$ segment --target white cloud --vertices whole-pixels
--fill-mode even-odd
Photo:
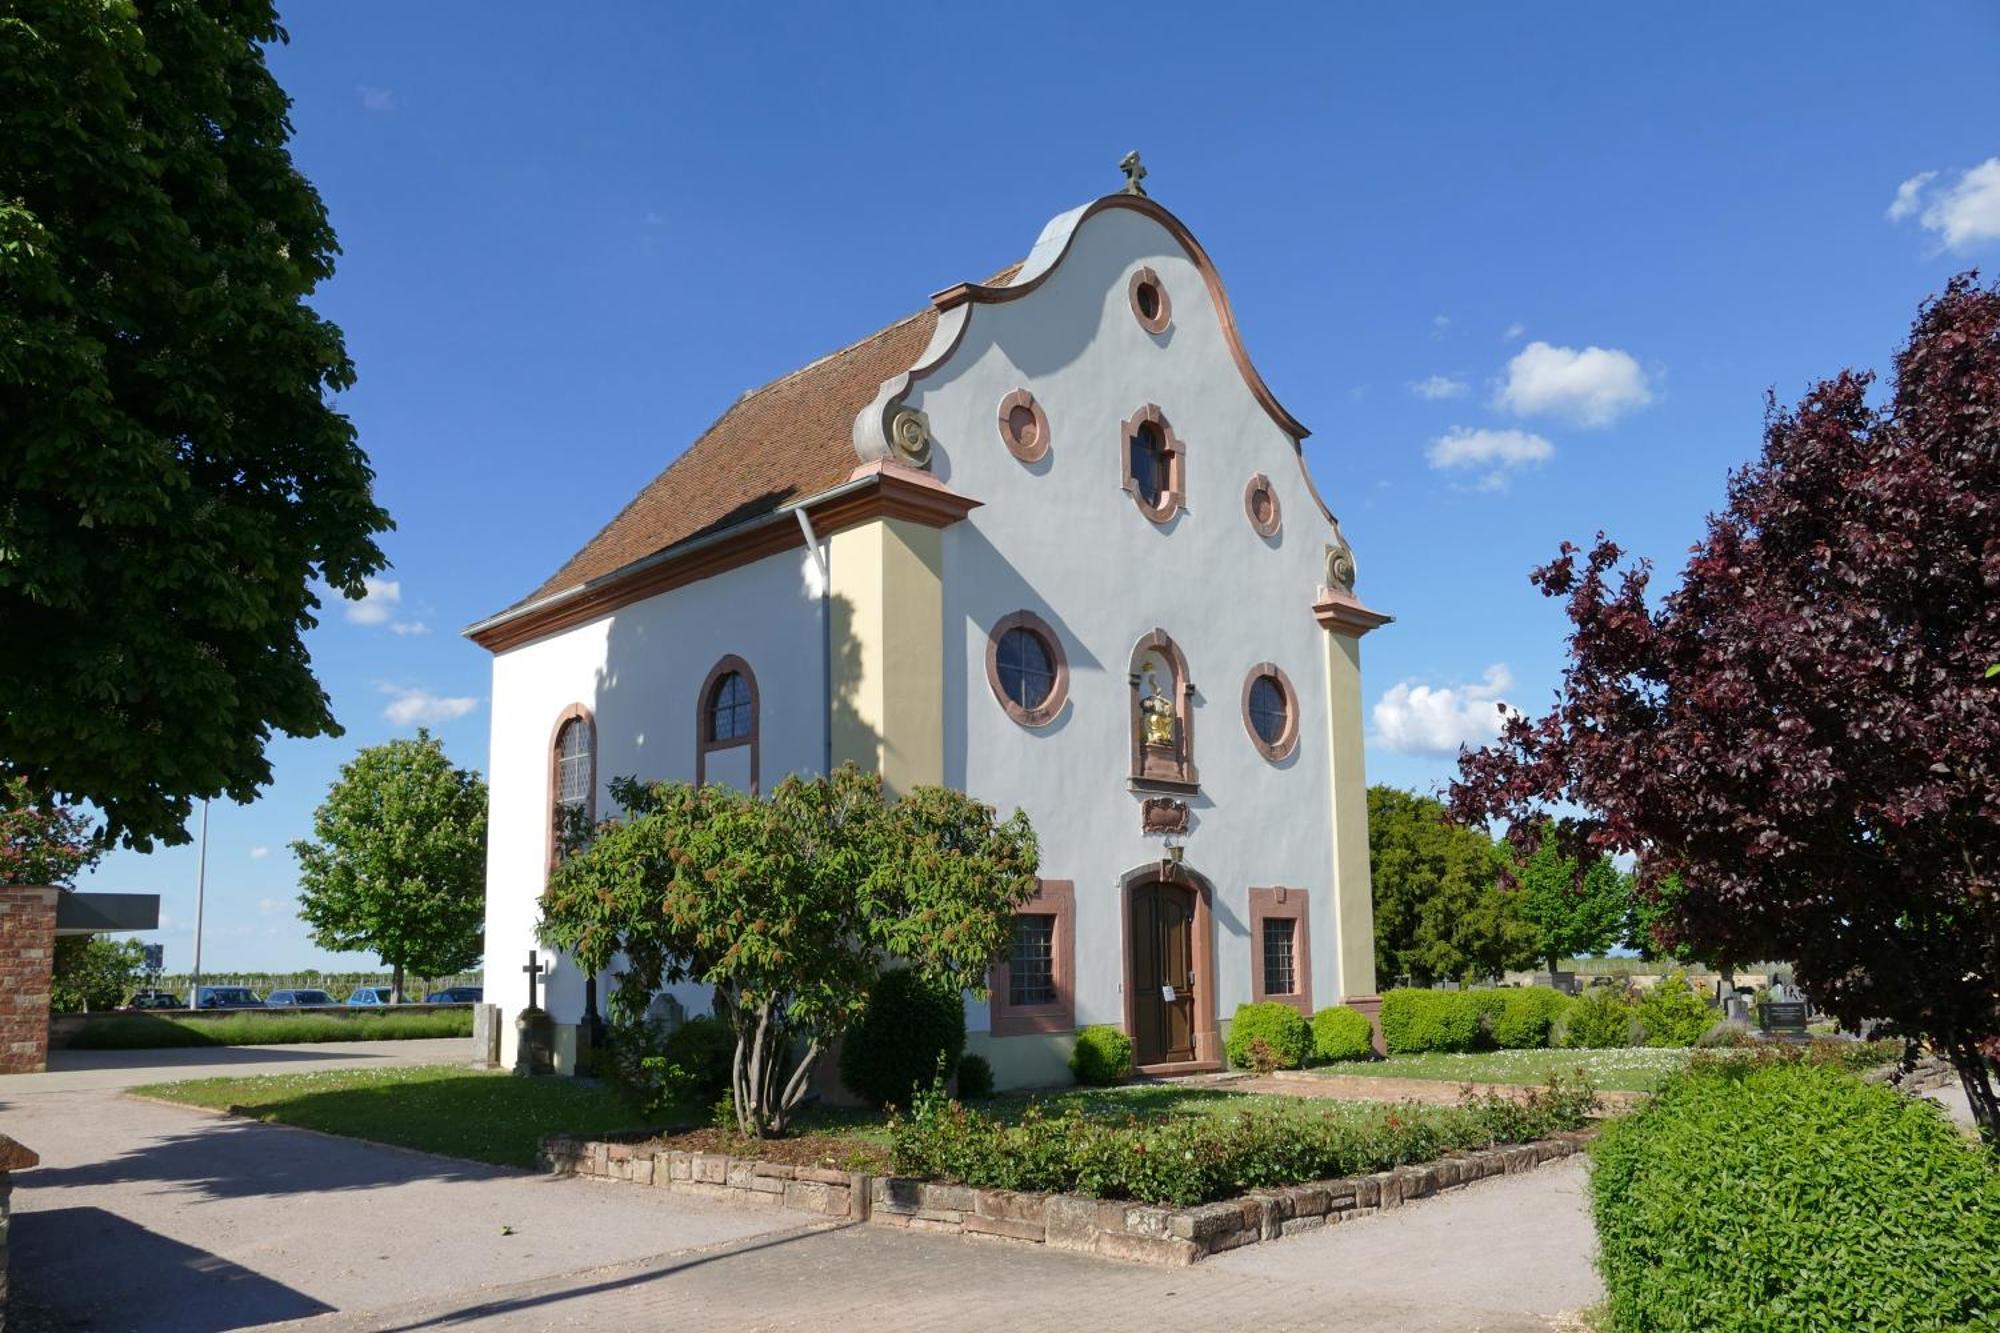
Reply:
[[[1447,376],[1434,374],[1423,379],[1409,382],[1408,387],[1412,393],[1421,398],[1433,401],[1456,398],[1465,394],[1469,387],[1466,381]]]
[[[1440,313],[1433,316],[1431,322],[1431,330],[1433,339],[1441,339],[1446,335],[1453,321],[1448,315]]]
[[[1488,666],[1481,683],[1452,687],[1435,687],[1406,680],[1396,683],[1376,702],[1372,711],[1377,743],[1407,755],[1454,756],[1462,746],[1480,747],[1498,737],[1503,709],[1513,712],[1502,697],[1514,684],[1505,663]]]
[[[1891,221],[1900,221],[1917,213],[1922,203],[1921,195],[1924,189],[1937,175],[1937,171],[1926,171],[1908,178],[1899,185],[1896,195],[1885,215]]]
[[[399,580],[364,579],[364,597],[349,602],[346,611],[346,619],[352,623],[371,625],[385,624],[392,619],[401,603],[401,588]]]
[[[1962,251],[2000,240],[2000,157],[1993,157],[1964,172],[1949,184],[1938,184],[1940,173],[1928,170],[1903,181],[1885,215],[1892,221],[1902,221],[1915,215],[1923,228],[1936,234],[1946,249]]]
[[[388,626],[392,633],[402,636],[422,635],[429,632],[427,623],[420,621],[395,621]]]
[[[1495,405],[1519,415],[1553,414],[1584,426],[1604,426],[1626,412],[1652,402],[1648,377],[1635,358],[1623,351],[1592,346],[1580,349],[1553,346],[1540,340],[1529,343],[1508,362],[1507,375],[1496,396]]]
[[[441,696],[422,689],[383,685],[381,689],[394,696],[384,710],[384,718],[400,726],[431,724],[452,720],[467,715],[479,705],[475,697],[453,697]]]
[[[292,900],[266,897],[260,899],[258,903],[258,909],[261,914],[270,915],[280,911],[290,909],[293,905]]]
[[[365,110],[372,112],[392,112],[398,107],[398,97],[392,89],[367,85],[359,85],[355,90],[360,103]]]
[[[260,860],[268,857],[270,853],[270,848],[263,846],[257,846],[250,849],[249,854],[249,858],[253,860]]]
[[[1515,341],[1526,334],[1526,325],[1518,321],[1509,324],[1502,333],[1503,341]]]
[[[1457,426],[1431,442],[1426,451],[1427,460],[1433,470],[1487,469],[1476,483],[1477,489],[1491,491],[1505,490],[1510,472],[1520,468],[1540,466],[1554,456],[1555,449],[1551,442],[1539,435],[1515,429],[1500,430]]]

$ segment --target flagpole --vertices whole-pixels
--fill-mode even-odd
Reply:
[[[192,1008],[197,1004],[202,970],[202,951],[203,921],[205,902],[205,873],[208,830],[209,800],[203,800],[198,860],[197,895],[197,911],[194,936],[193,967],[188,1004]]]

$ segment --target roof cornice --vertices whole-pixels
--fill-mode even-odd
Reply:
[[[792,513],[803,508],[820,537],[878,519],[902,520],[940,529],[958,521],[983,502],[962,495],[930,475],[890,460],[881,460],[858,467],[847,480],[832,488],[722,529],[690,539],[591,580],[469,626],[462,634],[493,653],[510,650],[603,616],[634,603],[791,549],[802,549],[805,541]]]

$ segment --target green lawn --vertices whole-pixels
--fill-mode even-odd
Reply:
[[[558,1131],[585,1135],[658,1126],[666,1122],[697,1126],[709,1121],[706,1107],[651,1118],[634,1113],[603,1086],[564,1079],[529,1079],[443,1066],[329,1071],[161,1083],[133,1089],[138,1094],[311,1129],[503,1165],[533,1167],[539,1138]],[[1093,1116],[1147,1120],[1258,1111],[1325,1117],[1368,1114],[1368,1105],[1159,1085],[1079,1090],[1034,1098],[1006,1096],[979,1105],[996,1119],[1015,1120],[1033,1100],[1054,1115],[1074,1103]],[[863,1109],[810,1110],[798,1119],[797,1131],[885,1150],[889,1140],[881,1114]]]
[[[1504,1050],[1466,1054],[1432,1053],[1391,1057],[1385,1060],[1328,1065],[1309,1071],[1316,1074],[1407,1078],[1459,1082],[1540,1085],[1553,1073],[1569,1074],[1581,1068],[1598,1089],[1618,1091],[1651,1091],[1669,1074],[1683,1066],[1692,1054],[1691,1050],[1670,1048],[1616,1048],[1587,1050],[1551,1049]]]
[[[558,1078],[520,1079],[503,1072],[483,1073],[444,1065],[207,1079],[150,1085],[134,1089],[137,1094],[250,1116],[263,1120],[509,1166],[534,1167],[537,1142],[544,1134],[565,1131],[592,1134],[647,1126],[602,1086]],[[704,1119],[701,1112],[690,1112],[689,1120]]]

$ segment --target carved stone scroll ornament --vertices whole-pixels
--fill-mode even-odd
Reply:
[[[1325,563],[1327,586],[1344,592],[1353,593],[1357,572],[1352,550],[1343,537],[1336,531],[1334,542],[1326,548]]]
[[[1189,807],[1185,802],[1170,798],[1154,797],[1145,799],[1142,808],[1142,832],[1146,834],[1186,834],[1189,828]]]

